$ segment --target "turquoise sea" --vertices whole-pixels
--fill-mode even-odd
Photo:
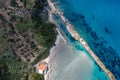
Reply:
[[[64,12],[64,16],[74,25],[74,27],[79,34],[89,45],[96,54],[104,64],[115,76],[116,80],[120,80],[120,34],[120,1],[118,0],[55,0],[53,1],[58,2],[60,3],[56,5],[60,10]],[[60,49],[60,51],[56,53],[57,55],[53,64],[55,63],[54,67],[54,71],[56,72],[52,74],[52,76],[51,80],[110,80],[107,76],[95,62],[88,53],[82,45],[77,41],[75,41],[67,31],[65,26],[64,25],[64,24],[57,15],[53,15],[53,17],[57,24],[59,29],[62,33],[62,34],[67,41],[68,43]],[[73,47],[73,51],[69,51],[72,50],[66,47],[71,46]]]

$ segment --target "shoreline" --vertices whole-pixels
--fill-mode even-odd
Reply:
[[[51,11],[49,11],[49,14],[56,13],[58,16],[59,14],[59,16],[65,24],[69,33],[71,34],[71,36],[77,40],[84,46],[91,56],[100,67],[108,76],[111,80],[116,80],[114,76],[105,66],[102,62],[96,55],[92,50],[87,43],[86,41],[85,43],[85,39],[84,41],[77,32],[77,30],[76,32],[72,24],[64,17],[63,12],[62,12],[58,9],[56,8],[52,0],[48,0],[48,3],[51,8]]]
[[[53,53],[56,49],[58,47],[59,49],[60,40],[63,40],[64,42],[65,43],[66,43],[63,39],[61,36],[62,36],[59,32],[58,34],[55,42],[55,46],[51,47],[50,52],[49,50],[50,54],[44,61],[47,61],[48,65],[48,70],[46,74],[44,74],[44,80],[49,80],[49,76],[52,71],[51,66],[53,60],[56,55],[57,54]]]
[[[67,43],[66,39],[63,37],[62,33],[60,31],[58,28],[56,28],[57,33],[58,31],[57,38],[56,37],[55,46],[51,47],[49,51],[50,52],[50,55],[46,59],[42,60],[44,61],[47,62],[48,65],[48,69],[49,69],[46,74],[44,74],[44,80],[49,80],[49,76],[51,71],[53,70],[51,69],[51,63],[54,57],[55,57],[55,54],[52,54],[52,51],[54,51],[54,49],[57,47],[57,48],[59,43],[60,43],[60,39],[62,39],[64,42]],[[50,9],[49,12],[48,12],[49,14],[48,15],[49,15],[49,19],[48,19],[52,23],[56,25],[56,23],[54,21],[52,17],[52,11]],[[48,3],[49,4],[49,3]],[[51,54],[52,54],[52,55]],[[52,58],[52,59],[51,59]]]
[[[52,16],[52,13],[53,12],[49,11],[49,21],[57,26],[56,24],[58,24],[53,20]],[[58,28],[56,28],[56,29],[58,33],[58,35],[62,36],[61,37],[65,42],[66,44],[67,42],[65,38],[64,38],[62,34]]]

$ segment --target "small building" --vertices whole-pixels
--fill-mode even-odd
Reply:
[[[45,70],[46,72],[47,66],[47,65],[43,63],[44,64],[40,64],[38,72],[40,74],[44,74]]]

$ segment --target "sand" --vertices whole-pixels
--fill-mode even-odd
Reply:
[[[66,42],[62,36],[58,29],[57,28],[58,33],[57,38],[55,42],[55,46],[53,46],[50,50],[50,56],[49,54],[48,59],[47,57],[44,61],[48,63],[48,67],[49,69],[47,73],[47,74],[44,75],[44,79],[47,80],[49,80],[49,75],[52,70],[51,67],[52,60],[55,58],[56,54],[55,53],[57,52],[61,45],[65,44]]]

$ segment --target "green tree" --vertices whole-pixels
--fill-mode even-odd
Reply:
[[[32,79],[30,80],[44,80],[44,76],[42,75],[37,73],[33,73]]]
[[[12,5],[10,6],[16,7],[17,6],[17,2],[15,0],[11,0],[10,4]]]
[[[0,62],[0,77],[1,75],[0,80],[9,80],[10,76],[10,73],[9,73],[7,65]]]

